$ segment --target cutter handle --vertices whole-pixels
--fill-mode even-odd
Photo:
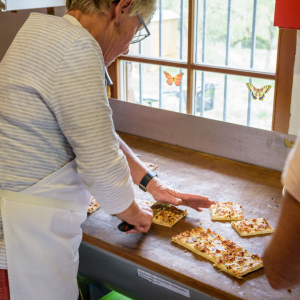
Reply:
[[[126,232],[132,229],[134,229],[134,225],[128,224],[128,223],[124,221],[118,225],[118,229],[123,232]]]

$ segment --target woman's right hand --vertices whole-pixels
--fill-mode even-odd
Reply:
[[[126,232],[126,234],[135,233],[146,233],[150,228],[153,216],[153,212],[149,205],[142,201],[141,200],[138,204],[135,200],[124,212],[117,214],[117,217],[122,220],[125,221],[129,224],[134,225],[134,229],[132,229]]]

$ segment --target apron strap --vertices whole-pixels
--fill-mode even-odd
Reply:
[[[62,200],[44,197],[29,195],[31,194],[25,194],[20,192],[16,192],[5,190],[0,190],[0,198],[2,197],[12,201],[34,205],[40,206],[51,207],[67,210],[75,211],[85,213],[87,213],[87,210],[88,206],[80,203]]]

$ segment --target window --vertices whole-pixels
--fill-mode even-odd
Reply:
[[[114,67],[116,75],[120,71],[120,77],[113,77],[117,84],[117,88],[113,96],[131,102],[222,121],[269,130],[276,130],[276,124],[284,124],[283,129],[278,127],[278,131],[284,132],[289,120],[288,112],[290,99],[288,95],[284,97],[278,97],[278,94],[287,94],[291,92],[292,84],[292,71],[284,75],[289,78],[288,85],[280,79],[280,72],[286,71],[287,67],[279,53],[286,55],[293,54],[296,34],[280,30],[273,26],[275,0],[255,0],[251,1],[237,0],[216,0],[212,1],[202,0],[160,0],[158,9],[149,26],[151,36],[140,43],[131,46],[129,55],[120,58]],[[254,89],[271,86],[259,92]],[[284,106],[284,111],[278,109]],[[249,88],[245,83],[250,83]]]

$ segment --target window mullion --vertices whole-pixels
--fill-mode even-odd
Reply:
[[[193,106],[194,84],[194,69],[193,71],[192,66],[194,63],[195,55],[194,57],[195,41],[195,0],[189,0],[188,25],[188,51],[187,56],[188,60],[187,69],[188,76],[187,77],[187,112],[188,114],[192,114],[193,110]]]
[[[257,0],[254,0],[253,9],[253,18],[252,29],[251,48],[251,54],[250,65],[250,69],[253,69],[254,65],[254,56],[256,41],[256,29],[257,11]],[[248,96],[248,101],[247,120],[247,126],[250,126],[251,122],[251,111],[252,101],[251,94],[249,91]],[[249,83],[251,84],[253,83],[253,79],[251,78],[249,78]]]
[[[184,15],[183,12],[184,8],[183,4],[183,0],[181,0],[180,9],[180,60],[184,59],[183,58],[183,25],[184,27],[183,19]],[[182,83],[180,86],[179,100],[180,98],[179,107],[179,112],[182,112],[182,108],[183,92]],[[182,73],[182,69],[180,69],[180,73]]]
[[[129,76],[128,72],[129,74],[129,69],[128,65],[133,63],[129,62],[126,62],[125,74],[124,79],[124,83],[123,83],[125,87],[125,101],[129,102]]]
[[[229,62],[230,43],[231,23],[231,13],[232,7],[231,0],[228,0],[228,4],[227,23],[227,27],[226,46],[226,51],[225,62],[225,66],[228,66]],[[228,83],[228,75],[225,75],[224,78],[224,95],[223,114],[223,121],[226,121],[227,119],[227,99],[228,89],[227,91]]]
[[[143,78],[142,69],[142,65],[143,64],[139,63],[139,77],[140,81],[139,84],[139,88],[140,104],[143,104]],[[139,43],[139,52],[140,56],[142,52],[142,45],[143,44]]]
[[[160,0],[159,3],[159,57],[162,57],[162,0]],[[162,77],[162,68],[160,65],[159,70],[159,108],[162,108]]]
[[[206,0],[203,0],[203,16],[202,35],[202,63],[205,63],[206,45],[206,37],[207,17],[207,5]],[[200,116],[204,117],[204,112],[205,92],[205,74],[206,73],[202,72],[201,77],[201,90],[200,109]]]

